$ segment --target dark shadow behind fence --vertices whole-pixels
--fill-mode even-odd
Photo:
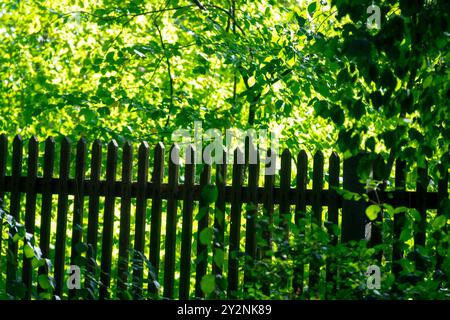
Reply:
[[[210,166],[206,164],[180,166],[170,161],[163,145],[157,143],[152,156],[146,141],[140,144],[135,163],[133,145],[125,142],[120,154],[118,145],[114,140],[107,145],[106,160],[103,160],[103,146],[96,140],[89,151],[85,140],[81,138],[74,149],[69,139],[64,138],[58,149],[52,137],[45,140],[42,160],[39,154],[39,142],[34,137],[29,140],[26,155],[21,136],[14,137],[10,154],[6,135],[0,138],[0,197],[6,203],[5,210],[18,221],[24,224],[27,232],[35,237],[44,258],[52,259],[53,271],[44,265],[35,271],[30,260],[21,253],[17,242],[3,241],[9,252],[6,267],[6,291],[11,283],[21,281],[26,289],[25,299],[29,299],[32,292],[43,292],[36,280],[38,275],[52,274],[55,281],[54,294],[64,298],[77,297],[77,290],[67,290],[66,283],[68,265],[84,264],[82,287],[90,293],[89,298],[137,298],[158,293],[169,299],[205,298],[209,278],[231,298],[236,298],[247,284],[259,281],[251,274],[254,261],[264,259],[278,259],[269,255],[273,247],[273,225],[278,222],[289,248],[292,232],[303,238],[306,232],[298,221],[307,219],[328,231],[331,245],[366,238],[369,231],[374,241],[382,241],[376,227],[368,223],[365,213],[367,201],[344,198],[337,188],[367,194],[371,202],[416,208],[423,218],[414,239],[416,246],[425,244],[426,209],[437,209],[437,214],[444,214],[440,205],[448,196],[448,173],[439,181],[437,192],[427,192],[428,180],[426,169],[418,169],[417,189],[413,192],[405,189],[406,163],[397,160],[395,167],[395,187],[389,191],[378,189],[372,192],[358,180],[357,169],[363,155],[341,161],[335,152],[326,162],[321,150],[315,154],[310,168],[307,154],[302,150],[297,157],[286,150],[281,155],[280,171],[275,175],[262,175],[261,164],[237,164],[240,151],[235,150],[233,163]],[[307,283],[310,291],[317,290],[325,282],[335,286],[338,264],[329,256],[325,264],[325,276],[321,276],[321,264],[311,257],[306,278],[304,262],[294,260],[292,277],[285,280],[293,298],[301,296]],[[399,272],[396,262],[403,257],[400,235],[404,216],[394,215],[393,272]],[[262,293],[270,294],[270,282],[259,286]],[[303,250],[301,240],[295,244],[297,253]],[[300,225],[293,231],[288,230],[290,223]],[[179,153],[178,146],[173,146],[169,152]],[[337,226],[341,231],[339,236],[332,232]],[[308,179],[312,168],[312,184]],[[58,200],[53,207],[54,194]],[[193,157],[193,150],[186,155]],[[115,293],[111,290],[115,281]],[[53,176],[58,168],[58,177]]]

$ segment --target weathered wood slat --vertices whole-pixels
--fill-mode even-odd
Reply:
[[[115,140],[112,140],[108,145],[107,161],[106,168],[106,179],[107,185],[104,209],[102,244],[101,267],[100,281],[99,298],[102,300],[109,298],[109,291],[111,276],[112,249],[114,222],[114,212],[115,200],[113,191],[116,178],[117,160],[117,152],[118,146]]]
[[[8,140],[5,134],[1,134],[0,137],[0,206],[4,206],[3,200],[4,202],[5,188],[5,180],[7,164],[8,148]],[[2,249],[3,244],[2,241],[3,240],[1,236],[0,237],[0,252],[3,252]],[[0,270],[3,266],[3,258],[0,254]],[[0,223],[0,235],[4,234],[3,233],[3,223]]]
[[[188,146],[186,154],[185,179],[184,184],[186,187],[184,191],[183,208],[181,249],[180,266],[179,298],[180,299],[189,299],[190,291],[190,280],[191,260],[192,238],[193,214],[194,197],[193,196],[193,188],[195,176],[195,166],[194,162],[195,152],[193,146]]]
[[[169,183],[170,191],[167,203],[165,246],[164,275],[164,287],[163,296],[172,300],[174,292],[174,283],[175,261],[176,239],[177,211],[178,203],[174,195],[178,188],[179,172],[179,167],[177,162],[179,158],[179,146],[173,145],[170,151],[169,162]]]
[[[68,182],[70,171],[70,164],[71,142],[66,136],[62,141],[60,155],[60,165],[59,176],[60,186],[57,209],[57,224],[55,244],[55,263],[54,261],[55,268],[54,272],[55,278],[55,294],[61,298],[62,298],[64,288],[65,264],[65,252],[66,246],[67,224],[68,200]]]
[[[43,258],[49,259],[50,255],[51,222],[52,199],[51,183],[54,169],[55,141],[50,137],[46,139],[45,146],[43,177],[42,203],[41,214],[40,236],[39,243]],[[39,268],[38,275],[48,275],[49,267],[47,264]],[[38,293],[44,292],[38,284]]]
[[[345,243],[354,240],[358,241],[365,238],[365,224],[366,220],[365,211],[366,204],[362,201],[348,200],[343,200],[342,205],[341,241]],[[358,165],[363,158],[362,153],[344,160],[343,169],[343,189],[355,193],[361,194],[365,193],[365,185],[359,181],[359,177],[357,171]]]
[[[214,218],[214,234],[213,257],[213,265],[212,269],[214,274],[216,275],[216,279],[223,274],[223,258],[225,255],[225,246],[224,239],[226,222],[225,217],[226,210],[225,193],[227,182],[227,154],[224,150],[223,154],[222,163],[216,165],[216,184],[218,195],[215,205]],[[215,285],[220,285],[217,280]]]
[[[148,179],[149,163],[149,145],[145,141],[140,144],[138,155],[138,174],[137,178],[138,182],[138,191],[136,197],[135,222],[135,234],[133,260],[133,279],[132,283],[133,287],[133,298],[137,299],[142,296],[143,276],[145,253],[144,254],[145,246],[146,224],[147,200],[145,196]],[[159,161],[155,156],[155,163]]]
[[[392,270],[394,275],[398,276],[401,270],[400,262],[403,257],[403,244],[400,240],[400,236],[402,231],[405,224],[405,220],[406,216],[405,212],[400,212],[394,215],[393,238],[393,263]],[[397,160],[395,167],[395,189],[398,191],[405,191],[406,187],[406,161]],[[400,207],[404,201],[404,196],[400,195],[396,200],[395,207]]]
[[[128,269],[129,261],[130,233],[131,209],[131,185],[132,177],[133,155],[133,149],[130,142],[126,142],[123,147],[122,166],[122,189],[120,213],[119,249],[117,276],[117,297],[120,299],[128,299],[132,297],[128,293],[129,273]]]
[[[259,179],[259,169],[260,163],[258,155],[256,164],[250,164],[249,167],[248,183],[249,191],[249,203],[247,204],[246,217],[246,233],[245,237],[246,241],[245,246],[245,250],[247,258],[244,271],[244,288],[254,282],[254,278],[252,275],[253,270],[257,256],[257,228],[256,228],[258,208],[257,194]],[[256,149],[252,151],[256,153]]]
[[[229,297],[235,297],[239,286],[239,250],[241,221],[242,199],[242,189],[244,168],[244,164],[239,163],[238,159],[243,159],[242,151],[241,152],[238,148],[234,153],[234,164],[233,169],[232,190],[233,190],[231,203],[230,226],[230,240],[228,260],[228,284],[227,293]]]
[[[95,140],[92,145],[90,169],[91,169],[90,175],[91,183],[85,190],[89,191],[88,218],[87,243],[87,248],[86,257],[87,261],[85,279],[85,285],[90,293],[90,298],[95,298],[95,291],[97,275],[96,269],[97,265],[97,253],[98,231],[99,209],[99,194],[102,157],[102,146],[100,140]]]
[[[308,158],[306,153],[303,149],[297,156],[296,192],[295,213],[295,222],[298,229],[298,241],[294,249],[297,256],[302,256],[304,251],[305,228],[306,218],[306,210],[307,200],[306,193],[308,180]],[[294,268],[293,285],[294,293],[298,296],[303,293],[304,279],[304,264],[297,258],[294,262]]]
[[[312,225],[311,232],[315,232],[315,228],[322,228],[322,199],[321,199],[323,187],[324,163],[324,159],[323,155],[321,151],[317,151],[314,156],[313,169],[313,193],[312,214],[311,221]],[[312,248],[312,252],[310,265],[309,276],[309,289],[311,295],[317,295],[319,290],[320,280],[320,262],[317,257],[321,254],[319,245],[317,245]]]
[[[204,296],[201,287],[201,281],[207,270],[208,260],[208,243],[202,242],[202,232],[209,232],[203,230],[208,230],[209,226],[209,204],[210,206],[209,198],[215,190],[210,189],[211,173],[211,168],[209,164],[204,164],[200,179],[200,189],[201,194],[199,203],[197,235],[197,248],[196,271],[195,293],[195,297],[203,298]]]
[[[393,205],[396,198],[400,196],[404,198],[402,205],[407,206],[414,202],[417,195],[417,191],[406,191],[402,192],[394,191],[388,191],[384,192],[380,191],[376,197],[372,194],[368,195],[371,200],[376,201],[380,200],[382,202]],[[428,192],[425,194],[427,205],[427,209],[438,209],[438,192]],[[43,194],[44,185],[44,180],[41,176],[36,179],[36,194]],[[59,178],[52,178],[50,184],[51,188],[50,190],[51,194],[59,194],[58,188]],[[89,179],[84,181],[85,197],[91,197],[92,181]],[[275,205],[280,203],[280,188],[273,188],[272,194],[273,202]],[[289,201],[291,205],[295,205],[297,201],[296,196],[297,191],[294,187],[289,190]],[[242,186],[242,203],[249,203],[249,190],[248,186]],[[160,192],[162,199],[167,199],[169,191],[168,183],[161,184]],[[313,191],[309,189],[305,191],[306,206],[311,206],[313,201]],[[322,206],[328,206],[329,190],[326,189],[321,191]],[[75,183],[74,179],[69,179],[68,184],[68,195],[75,195],[76,191]],[[147,185],[146,198],[151,200],[153,192],[157,186],[150,182]],[[226,203],[230,203],[232,198],[232,190],[231,186],[226,186],[224,197]],[[114,197],[120,198],[121,194],[121,181],[114,182]],[[258,187],[258,203],[263,204],[265,200],[265,195],[264,187]],[[180,184],[175,196],[176,200],[182,200],[184,194],[185,186]],[[199,185],[194,185],[192,189],[194,201],[199,201],[200,195],[200,189]],[[11,192],[12,182],[11,176],[5,176],[5,192]],[[26,177],[21,177],[19,183],[19,189],[21,193],[26,193]],[[106,194],[106,181],[100,181],[99,192],[99,196],[104,197]],[[132,182],[131,191],[131,197],[136,199],[138,187],[137,182]],[[339,195],[339,207],[343,207],[343,198]]]
[[[18,135],[13,139],[12,167],[12,184],[10,200],[10,208],[9,213],[17,222],[21,222],[20,211],[21,193],[19,187],[19,182],[22,170],[23,146],[22,136]],[[7,260],[7,269],[6,273],[7,277],[6,283],[7,283],[7,293],[13,293],[13,282],[17,280],[18,257],[18,243],[9,238],[8,245],[9,257]],[[10,234],[14,234],[13,229]]]
[[[420,221],[415,221],[416,225],[414,236],[414,249],[418,250],[419,246],[425,246],[426,236],[426,227],[427,223],[426,218],[426,212],[427,208],[426,197],[427,188],[429,181],[428,179],[427,166],[424,168],[417,168],[417,179],[416,186],[417,196],[415,205],[420,215]],[[424,265],[422,260],[417,253],[416,258],[416,268],[422,271],[425,269],[425,265]]]
[[[289,236],[289,224],[291,217],[289,195],[291,180],[291,165],[292,159],[290,151],[286,148],[281,155],[280,181],[280,204],[279,208],[280,220],[280,227],[284,233],[284,238],[286,242],[288,242]]]
[[[71,253],[71,265],[77,265],[77,257],[81,256],[82,252],[78,252],[77,246],[82,243],[83,234],[84,202],[84,187],[86,159],[86,155],[87,151],[85,138],[80,138],[77,144],[75,171],[75,184],[74,207],[72,226]],[[76,288],[69,291],[69,298],[74,298],[77,292]]]
[[[265,177],[263,191],[263,204],[262,231],[262,235],[264,244],[261,250],[261,258],[267,260],[271,260],[273,256],[269,253],[272,249],[272,236],[273,218],[274,208],[275,190],[274,186],[275,178],[271,168],[276,168],[276,161],[277,155],[270,149],[268,149],[265,164]],[[270,283],[266,282],[263,286],[262,290],[265,295],[270,296]],[[241,191],[244,193],[246,191]]]
[[[3,202],[6,187],[5,184],[5,180],[7,164],[8,148],[8,140],[5,134],[1,134],[0,137],[0,200],[2,200]]]
[[[29,140],[28,147],[27,174],[28,181],[27,182],[26,202],[25,211],[25,228],[28,233],[34,236],[35,228],[36,206],[36,197],[35,186],[38,168],[38,161],[39,147],[37,138],[34,136]],[[26,257],[24,253],[23,264],[22,279],[26,289],[25,297],[28,301],[31,297],[32,287],[32,268],[31,259]]]
[[[329,198],[327,222],[327,228],[330,239],[330,246],[336,246],[338,243],[338,235],[335,231],[338,229],[339,215],[338,194],[335,188],[339,188],[340,164],[340,160],[337,153],[333,152],[330,157],[329,162],[329,180],[328,182],[330,191],[329,194]],[[332,257],[327,257],[326,266],[326,282],[332,296],[336,291],[337,271],[336,260]]]
[[[162,193],[162,185],[164,174],[164,145],[160,143],[155,147],[154,154],[154,164],[152,178],[153,187],[152,190],[151,224],[150,239],[150,259],[151,266],[149,271],[148,284],[150,293],[155,294],[157,293],[158,289],[155,281],[158,281],[159,277],[160,252],[161,232]],[[170,195],[174,195],[177,191],[177,188],[172,188]],[[147,184],[146,190],[148,191],[149,187]],[[169,186],[173,186],[170,183],[169,181]],[[146,197],[146,193],[142,194]],[[170,155],[169,160],[170,162]]]
[[[449,167],[448,159],[441,162],[441,177],[438,182],[438,199],[437,201],[438,205],[437,214],[438,216],[447,214],[448,218],[448,212],[446,212],[446,201],[448,201],[449,195],[448,191],[449,185],[448,181],[449,177],[448,169]],[[437,252],[437,264],[436,269],[441,270],[443,269],[443,265],[445,257],[445,254],[440,254],[442,253]],[[448,230],[449,230],[448,226],[445,226],[442,231],[446,232],[448,235]],[[438,235],[436,239],[442,239],[442,235]]]

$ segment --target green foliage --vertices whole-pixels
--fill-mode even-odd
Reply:
[[[74,142],[82,135],[90,140],[103,139],[162,141],[170,143],[170,134],[179,127],[192,128],[194,120],[203,120],[203,128],[269,128],[278,131],[282,146],[295,152],[301,149],[330,151],[336,147],[346,158],[362,151],[369,151],[373,157],[357,166],[359,177],[370,185],[390,181],[395,158],[405,160],[411,168],[429,168],[432,189],[448,171],[450,134],[449,122],[450,71],[450,3],[446,0],[423,1],[379,0],[376,4],[381,8],[381,29],[366,28],[368,2],[344,0],[321,1],[273,0],[202,1],[204,9],[187,0],[136,1],[129,0],[71,1],[67,0],[25,1],[0,1],[0,131],[9,134],[36,135],[41,141],[48,136],[68,135]],[[327,233],[317,226],[311,237],[290,239],[305,247],[303,252],[292,251],[280,230],[274,228],[274,247],[266,250],[264,259],[249,262],[248,257],[239,257],[262,282],[239,293],[243,297],[292,298],[285,279],[292,277],[294,260],[316,263],[322,268],[327,256],[340,260],[344,274],[351,275],[341,291],[332,296],[324,287],[317,295],[306,290],[301,297],[364,298],[443,298],[447,283],[429,270],[438,265],[432,252],[448,253],[447,218],[433,216],[428,231],[432,238],[421,251],[414,251],[402,261],[404,283],[399,284],[388,276],[383,281],[385,294],[370,293],[359,287],[367,264],[377,252],[386,251],[389,244],[368,250],[363,243],[329,246]],[[10,234],[3,230],[6,240],[23,244],[24,257],[31,259],[33,269],[51,267],[23,226],[2,210],[1,217]],[[421,217],[418,211],[372,203],[366,210],[367,217],[375,224],[381,215],[405,214],[406,220],[399,240],[411,242]],[[96,261],[87,261],[85,257],[91,243],[77,245],[77,264],[93,266],[91,285],[77,298],[96,297],[98,285]],[[211,274],[201,281],[205,294],[221,297],[226,290],[226,277],[216,276],[214,289]],[[40,275],[37,280],[44,292],[34,294],[37,298],[52,299],[53,279]],[[218,189],[209,184],[200,193],[202,200],[211,204],[217,199]],[[200,233],[199,241],[210,246],[216,230],[210,228]],[[367,196],[337,189],[345,200],[367,200]],[[222,249],[215,248],[214,263],[222,267],[228,258]],[[419,257],[430,265],[426,272],[415,270],[413,263]],[[268,295],[259,296],[265,280],[273,282]],[[18,298],[24,295],[24,289],[19,282],[11,284]],[[143,253],[135,253],[144,266],[153,268]],[[445,258],[440,272],[448,275],[449,260]],[[150,272],[150,282],[159,287],[155,272]],[[220,222],[226,224],[226,213],[217,211]],[[270,222],[260,221],[259,235]],[[450,201],[445,199],[444,212],[450,211]],[[127,293],[136,289],[132,281],[127,286]],[[392,262],[383,261],[383,270],[389,269]],[[1,297],[12,298],[2,291]],[[198,219],[206,212],[201,210]]]

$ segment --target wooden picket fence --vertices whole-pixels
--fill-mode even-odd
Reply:
[[[297,222],[306,217],[307,207],[311,208],[311,221],[321,225],[338,225],[342,236],[332,238],[333,243],[364,239],[367,221],[365,210],[367,202],[343,199],[337,188],[363,193],[368,191],[359,181],[356,170],[360,156],[344,160],[342,174],[340,157],[333,152],[328,162],[328,189],[324,189],[325,179],[324,157],[321,151],[314,153],[312,170],[312,188],[308,189],[309,169],[307,152],[301,151],[295,161],[289,150],[282,152],[278,186],[276,175],[265,175],[260,187],[260,164],[238,164],[236,160],[240,151],[235,150],[231,185],[227,185],[227,163],[215,165],[215,181],[211,181],[211,165],[201,165],[200,184],[195,183],[196,164],[185,164],[183,183],[180,183],[180,166],[170,161],[166,169],[164,159],[167,154],[162,143],[156,145],[153,156],[153,170],[149,181],[150,156],[148,143],[140,143],[137,158],[137,181],[133,181],[133,146],[128,142],[123,145],[121,159],[121,180],[115,180],[118,169],[118,144],[113,140],[107,145],[106,176],[102,181],[102,144],[97,139],[92,145],[89,164],[87,142],[83,139],[78,140],[74,153],[68,137],[61,140],[59,162],[55,158],[55,140],[49,137],[45,142],[42,176],[38,176],[40,160],[38,140],[33,137],[29,140],[27,157],[23,153],[23,140],[18,134],[12,142],[12,153],[8,154],[8,138],[4,135],[0,135],[0,200],[9,197],[9,204],[5,209],[17,220],[24,223],[27,232],[34,235],[45,258],[53,258],[55,286],[54,294],[63,298],[76,296],[75,290],[66,291],[65,282],[69,263],[66,257],[66,248],[70,245],[70,264],[76,264],[80,243],[88,244],[86,255],[86,287],[96,286],[93,279],[95,260],[100,260],[99,299],[111,298],[111,290],[114,241],[114,224],[120,224],[118,247],[117,284],[117,297],[122,298],[131,277],[134,285],[133,297],[141,296],[145,287],[151,294],[159,291],[150,274],[150,270],[163,289],[161,294],[167,298],[203,298],[201,280],[210,269],[213,274],[226,276],[228,297],[232,298],[245,282],[253,280],[246,274],[241,278],[242,267],[237,252],[258,260],[268,247],[261,247],[256,238],[257,217],[260,211],[273,224],[275,215],[279,215],[280,227],[288,230],[289,221]],[[417,190],[406,192],[406,163],[397,160],[395,167],[395,191],[368,192],[369,197],[374,200],[417,209],[423,218],[414,240],[416,245],[425,244],[426,209],[437,209],[438,214],[443,214],[442,200],[448,197],[448,175],[438,183],[438,192],[427,192],[428,181],[426,169],[418,169]],[[7,245],[10,255],[7,265],[7,283],[21,278],[27,290],[26,298],[30,298],[32,290],[36,291],[36,275],[29,259],[18,254],[18,245],[10,240]],[[293,292],[301,292],[306,281],[303,276],[304,265],[295,270],[292,285]],[[333,277],[328,270],[326,279],[320,279],[318,268],[311,262],[309,269],[309,286],[320,281],[330,281]],[[218,265],[203,257],[216,254],[218,248],[228,253],[227,266]],[[213,244],[209,246],[200,240],[201,230],[214,227]],[[371,231],[371,244],[382,242],[381,230],[374,224]],[[402,228],[400,214],[394,216],[394,237],[398,240]],[[217,196],[212,203],[201,194],[204,189],[217,190]],[[400,245],[394,243],[393,260],[400,260],[403,254]],[[39,229],[35,229],[38,194],[41,195]],[[194,253],[197,258],[195,266],[195,285],[191,287],[191,270]],[[147,250],[151,270],[137,255]],[[182,219],[181,244],[177,242],[177,222]],[[120,219],[115,218],[116,198],[120,198]],[[53,195],[57,195],[56,220],[52,211]],[[262,234],[270,247],[271,232],[269,228]],[[291,178],[293,161],[296,165],[295,188]],[[59,163],[59,176],[54,177],[55,163]],[[161,235],[164,216],[166,229],[164,240]],[[69,212],[69,197],[73,197],[73,211]],[[50,272],[47,267],[40,267],[38,274]],[[56,224],[56,236],[52,237],[52,221]],[[177,270],[176,251],[180,252],[179,270]],[[227,213],[226,219],[230,230],[219,216]],[[192,248],[193,238],[196,234],[198,247]],[[170,151],[178,152],[178,147],[172,146]],[[22,211],[22,193],[26,198]],[[68,230],[68,221],[72,221],[72,230]],[[194,220],[196,211],[202,213]],[[169,180],[163,181],[167,171]],[[164,268],[160,270],[162,256]],[[183,209],[178,212],[180,201]],[[174,276],[179,271],[179,280]],[[160,251],[163,243],[165,252]]]

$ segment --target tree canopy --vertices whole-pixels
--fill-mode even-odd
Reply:
[[[85,136],[89,138],[143,139],[153,142],[162,140],[178,127],[193,127],[194,120],[202,120],[204,127],[224,129],[230,127],[277,128],[284,145],[294,149],[331,149],[336,147],[347,156],[362,150],[374,151],[383,155],[387,172],[397,155],[423,166],[427,158],[435,174],[444,170],[450,136],[449,119],[450,75],[448,66],[450,57],[450,3],[445,0],[404,0],[354,1],[346,0],[320,1],[227,0],[213,1],[154,0],[150,1],[124,0],[80,1],[66,0],[12,0],[0,2],[0,77],[1,131],[44,137],[54,135]],[[368,9],[373,3],[380,8],[380,28],[369,28],[366,22],[371,14]]]

